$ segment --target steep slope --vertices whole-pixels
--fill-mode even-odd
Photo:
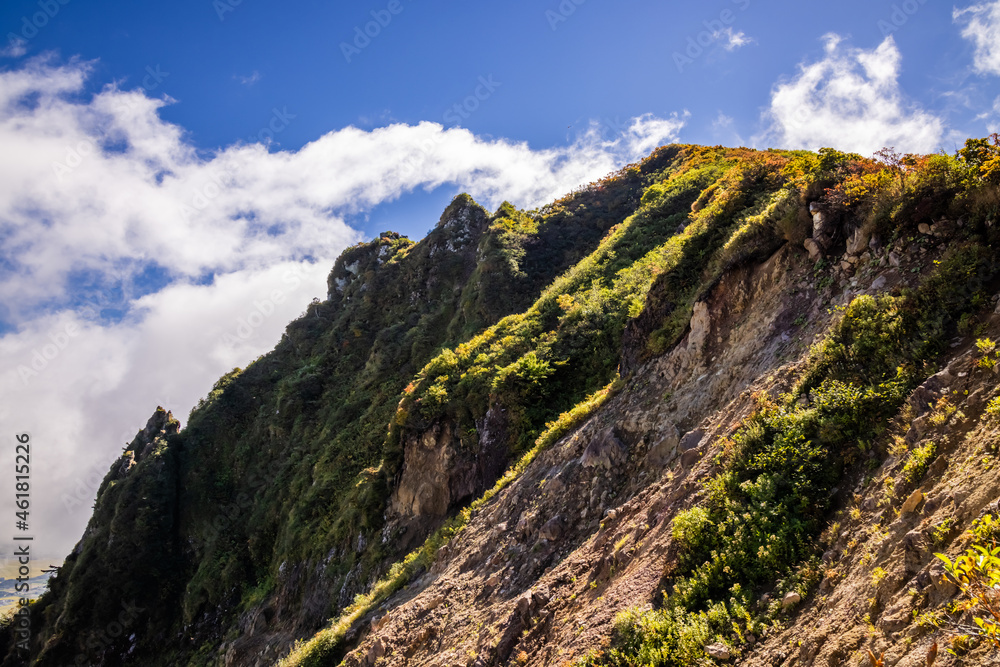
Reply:
[[[948,631],[912,619],[945,623],[955,590],[942,584],[931,547],[958,552],[969,541],[962,532],[996,500],[993,348],[1000,324],[993,310],[1000,268],[996,258],[1000,149],[983,139],[952,156],[883,156],[672,146],[541,211],[523,212],[505,204],[492,217],[464,196],[456,199],[434,231],[419,245],[391,234],[346,251],[331,272],[329,300],[313,304],[272,353],[221,379],[182,431],[160,410],[110,470],[84,538],[32,613],[37,635],[34,663],[271,665],[333,616],[330,626],[296,647],[282,665],[685,665],[715,661],[754,664],[858,664],[869,649],[903,665],[921,662],[931,641],[947,642]],[[940,655],[938,664],[986,664],[989,646],[970,642],[966,659]],[[118,601],[129,601],[128,627],[102,639],[123,612]]]
[[[385,445],[385,433],[403,387],[439,348],[530,304],[552,278],[590,252],[613,223],[631,211],[656,160],[648,160],[538,212],[525,213],[505,204],[492,216],[465,195],[456,198],[429,236],[417,244],[392,233],[345,251],[330,273],[328,300],[312,304],[271,353],[221,378],[179,434],[176,425],[162,435],[153,456],[142,455],[148,443],[141,438],[114,464],[100,492],[90,526],[45,597],[33,609],[37,664],[62,664],[79,658],[97,663],[206,664],[223,655],[256,650],[257,637],[220,649],[226,638],[242,638],[248,628],[267,628],[275,656],[298,636],[311,633],[400,555],[401,547],[376,539],[403,451]],[[133,631],[112,641],[87,640],[115,622],[120,610],[106,600],[126,600],[145,613],[129,622]],[[467,490],[471,494],[493,483],[484,477]],[[5,664],[18,664],[18,658],[4,650]],[[504,294],[504,299],[483,299],[482,293]],[[159,424],[159,411],[146,430]]]
[[[694,290],[672,266],[657,277],[640,315],[628,324],[622,368],[629,376],[609,389],[616,395],[592,399],[554,423],[497,488],[420,554],[432,564],[427,572],[412,568],[410,586],[386,600],[371,599],[293,654],[283,665],[341,665],[339,644],[359,642],[341,664],[475,665],[529,664],[676,665],[732,660],[754,664],[854,664],[872,654],[922,665],[932,640],[946,644],[953,632],[912,623],[923,610],[941,623],[956,589],[941,581],[930,540],[955,553],[968,539],[951,544],[1000,494],[992,474],[992,443],[966,439],[965,430],[978,423],[976,434],[994,433],[995,377],[983,357],[1000,325],[992,311],[998,286],[994,228],[1000,200],[988,160],[978,159],[966,149],[956,157],[909,158],[887,165],[826,150],[818,156],[787,155],[773,167],[798,196],[775,195],[762,217],[744,214],[715,250],[702,254]],[[983,664],[994,659],[990,645],[971,641],[956,650],[970,652],[965,662],[942,653],[940,664]],[[759,264],[781,228],[791,237],[803,219],[809,239],[783,247]],[[959,458],[933,457],[938,444],[926,439],[929,422],[940,427]],[[913,489],[922,483],[936,490],[918,530]],[[675,345],[678,311],[684,319],[683,338]],[[833,608],[828,592],[847,580]],[[954,478],[938,476],[961,460]],[[697,298],[685,308],[685,287]],[[433,362],[421,379],[434,378]],[[790,211],[771,205],[792,201]]]

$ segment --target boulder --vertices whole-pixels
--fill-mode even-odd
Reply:
[[[904,563],[907,574],[914,574],[920,571],[925,564],[929,552],[927,539],[923,532],[919,530],[914,530],[907,533],[903,539]]]
[[[689,352],[699,353],[703,348],[709,336],[711,325],[711,319],[708,305],[704,302],[696,302],[693,307],[693,313],[690,325],[690,331],[687,345]]]
[[[786,609],[790,609],[796,605],[801,601],[801,597],[798,593],[794,592],[788,592],[784,597],[782,601],[782,607]]]
[[[687,469],[695,465],[702,457],[702,452],[696,448],[683,453],[681,456],[681,464],[682,468]]]
[[[552,542],[559,540],[564,533],[564,520],[560,515],[556,515],[542,526],[539,533],[540,537],[549,541]]]
[[[724,644],[718,643],[712,644],[705,647],[706,652],[711,658],[722,661],[728,661],[731,656],[729,649]]]
[[[381,638],[376,638],[372,645],[369,648],[367,654],[367,663],[374,666],[379,659],[385,656],[386,651],[385,646]]]
[[[914,512],[923,499],[923,494],[921,490],[917,489],[905,500],[900,510],[901,514],[906,514]]]
[[[812,237],[821,249],[825,250],[829,248],[832,243],[834,234],[832,228],[830,216],[823,210],[818,202],[811,202],[809,208],[813,221],[813,232]]]
[[[680,439],[679,448],[681,452],[686,452],[694,449],[698,447],[705,434],[704,430],[699,428],[688,432]]]
[[[865,251],[868,247],[869,240],[869,236],[860,229],[857,229],[848,239],[846,251],[850,255],[858,255]]]
[[[587,468],[601,466],[608,470],[612,468],[613,464],[617,463],[624,459],[626,451],[625,445],[616,437],[612,428],[608,428],[596,435],[585,450],[580,460],[581,464]]]
[[[822,256],[822,250],[816,241],[811,238],[807,238],[803,243],[804,248],[808,251],[811,260],[819,260]]]
[[[933,479],[943,473],[948,468],[948,458],[944,455],[939,455],[931,464],[927,471],[927,477]],[[931,503],[929,499],[924,509],[926,512],[931,513],[937,509],[939,503]]]
[[[676,427],[670,426],[665,434],[651,446],[645,457],[645,466],[652,468],[662,468],[676,457],[680,438]]]

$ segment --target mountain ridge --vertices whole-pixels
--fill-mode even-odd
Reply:
[[[907,396],[933,376],[928,365],[962,359],[946,342],[960,330],[999,337],[988,299],[997,291],[995,142],[971,140],[956,156],[899,156],[887,151],[878,161],[825,148],[818,153],[672,145],[539,211],[520,211],[506,203],[491,215],[466,195],[457,196],[428,236],[417,244],[391,232],[344,251],[329,274],[327,301],[312,303],[272,352],[220,379],[183,429],[160,408],[104,479],[89,529],[32,613],[38,631],[33,664],[54,665],[82,659],[99,664],[282,665],[441,664],[691,664],[709,659],[772,660],[780,637],[798,622],[780,605],[752,606],[749,594],[762,588],[811,599],[821,536],[847,501],[836,481],[852,479],[869,463],[888,480],[901,448],[889,437]],[[705,525],[739,526],[727,508],[755,493],[726,482],[754,472],[778,480],[771,511],[788,521],[760,525],[795,542],[754,565],[736,550],[750,537],[717,544]],[[819,444],[790,488],[776,445],[798,428]],[[86,638],[118,614],[112,598],[144,608],[135,629],[94,651]],[[732,571],[702,570],[699,559],[714,549],[734,559]],[[964,410],[988,427],[983,400]],[[560,630],[570,619],[584,622],[576,636]],[[861,369],[853,355],[886,360]],[[739,592],[723,603],[718,591],[734,584]],[[867,398],[844,399],[840,387]],[[20,664],[8,650],[2,665]],[[697,621],[709,609],[719,620]],[[918,437],[905,452],[926,447]]]

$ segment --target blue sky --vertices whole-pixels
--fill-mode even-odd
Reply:
[[[953,151],[967,138],[1000,130],[1000,0],[951,4],[924,0],[818,3],[721,0],[705,3],[575,0],[444,3],[425,0],[378,0],[357,3],[182,0],[170,3],[115,3],[99,0],[6,0],[0,9],[0,400],[0,428],[29,431],[46,445],[39,459],[39,520],[53,552],[61,553],[79,537],[103,471],[159,403],[183,419],[220,374],[269,350],[312,297],[325,298],[325,276],[341,249],[389,228],[420,239],[455,194],[466,190],[491,210],[505,199],[527,208],[538,206],[671,142],[816,149],[828,145],[869,154],[886,145],[913,152]]]
[[[126,89],[151,84],[149,95],[177,100],[159,113],[163,119],[183,127],[191,144],[207,152],[259,134],[277,108],[296,116],[275,139],[275,148],[294,150],[332,130],[352,124],[366,129],[395,122],[445,121],[446,112],[475,92],[480,77],[490,77],[501,85],[461,122],[475,134],[527,141],[534,148],[569,142],[595,120],[609,127],[645,113],[664,116],[687,109],[691,114],[682,139],[700,143],[751,141],[762,131],[761,117],[775,83],[796,74],[799,64],[823,58],[823,36],[834,32],[859,49],[876,49],[890,30],[903,59],[898,81],[908,100],[947,120],[948,128],[962,135],[986,133],[987,123],[975,117],[991,108],[997,93],[995,77],[974,74],[974,44],[961,36],[952,4],[929,1],[808,3],[786,1],[722,0],[706,4],[629,1],[452,3],[398,0],[393,15],[387,2],[356,3],[183,0],[172,3],[127,3],[92,0],[48,0],[58,11],[28,42],[28,56],[53,49],[63,58],[77,57],[96,62],[86,88],[94,92],[113,80]],[[17,34],[41,9],[37,0],[6,1],[1,12],[5,32]],[[690,43],[721,26],[746,37],[743,45],[732,49],[723,35],[679,67],[675,53],[687,57]],[[374,17],[387,22],[363,49],[345,58],[343,50]],[[717,123],[721,114],[734,120],[728,128]],[[425,231],[418,223],[410,233]]]

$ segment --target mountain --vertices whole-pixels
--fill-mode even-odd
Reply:
[[[160,407],[108,471],[87,530],[41,599],[32,605],[32,665],[518,665],[861,664],[925,664],[930,644],[942,645],[940,664],[986,664],[997,656],[988,637],[949,643],[977,615],[946,606],[965,597],[934,552],[956,557],[972,544],[990,544],[1000,486],[996,343],[998,338],[1000,149],[993,140],[971,140],[955,155],[855,154],[672,145],[537,211],[505,204],[491,214],[466,195],[457,196],[425,239],[415,243],[392,232],[345,250],[330,272],[327,300],[309,305],[272,352],[222,377],[183,425]],[[9,620],[0,626],[2,667],[25,664]]]

